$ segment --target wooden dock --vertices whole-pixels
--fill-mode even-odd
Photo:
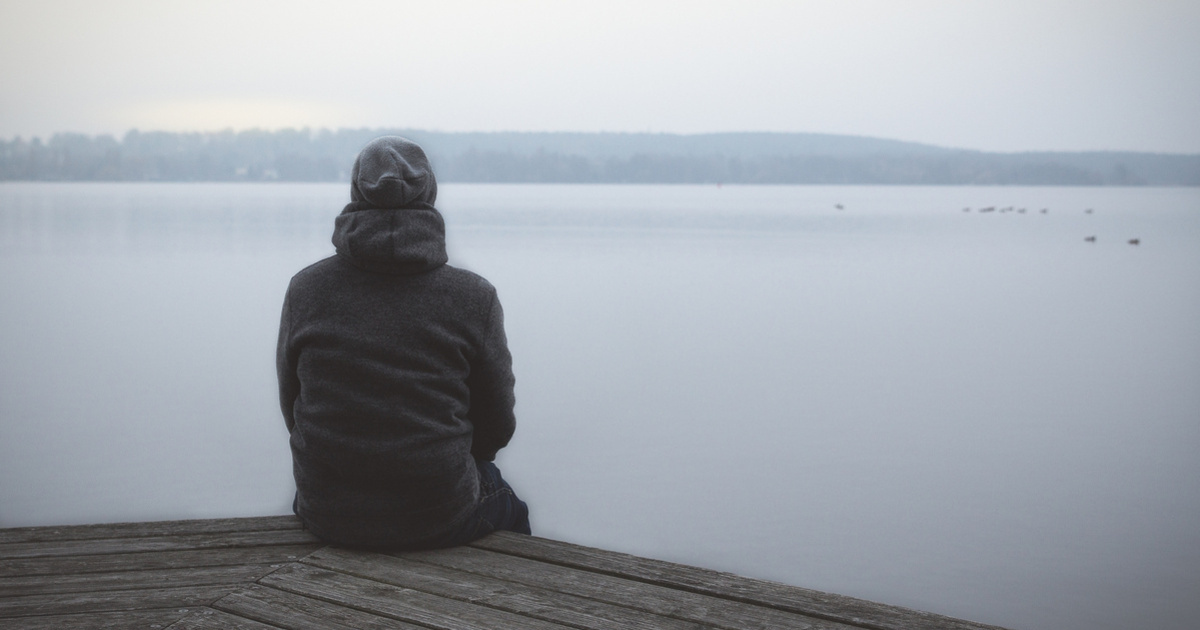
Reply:
[[[0,629],[134,628],[183,630],[358,629],[624,629],[781,628],[907,630],[996,630],[991,626],[719,572],[515,534],[497,533],[466,547],[426,552],[388,554],[349,550],[321,544],[291,516],[254,518],[0,529]]]

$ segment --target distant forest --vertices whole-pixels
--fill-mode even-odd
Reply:
[[[1200,186],[1200,156],[1127,152],[1055,152],[995,153],[944,148],[921,144],[853,136],[783,133],[656,134],[644,133],[452,133],[402,129],[346,129],[334,130],[300,130],[191,133],[129,131],[120,139],[108,135],[56,134],[44,143],[40,138],[0,140],[0,180],[74,181],[348,181],[350,168],[360,148],[379,135],[403,135],[425,146],[439,180],[451,182],[584,183],[875,184],[936,185],[1135,185]]]

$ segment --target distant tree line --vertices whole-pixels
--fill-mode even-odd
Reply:
[[[371,138],[387,134],[405,135],[424,145],[441,181],[476,182],[582,183],[909,184],[940,185],[1200,185],[1200,156],[1123,152],[1063,153],[987,153],[868,138],[814,134],[696,134],[460,133],[376,129],[302,130],[189,133],[129,131],[120,139],[108,135],[56,134],[44,143],[40,138],[0,140],[0,180],[76,181],[347,181],[355,155]]]
[[[469,152],[452,157],[439,171],[450,181],[499,182],[691,183],[794,184],[989,185],[1145,185],[1151,183],[1163,185],[1200,185],[1200,158],[1189,177],[1146,177],[1118,163],[1107,169],[1085,168],[1048,159],[1000,159],[985,155],[922,156],[918,155],[813,156],[766,156],[742,158],[718,155],[696,156],[637,154],[622,158],[589,159],[584,157],[541,152],[530,155],[490,152]]]

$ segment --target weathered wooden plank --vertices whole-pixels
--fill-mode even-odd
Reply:
[[[398,587],[301,564],[286,565],[259,582],[263,585],[340,605],[354,607],[374,614],[441,630],[487,629],[492,630],[561,630],[564,626]]]
[[[127,630],[133,628],[143,628],[149,630],[165,628],[188,614],[187,610],[173,608],[162,610],[124,611],[61,615],[50,615],[9,619],[0,618],[0,627],[9,630]]]
[[[292,630],[423,630],[422,627],[324,601],[256,585],[250,585],[231,594],[214,603],[214,607],[240,617],[258,620],[276,627]]]
[[[166,630],[280,630],[275,626],[269,625],[210,608],[201,608],[192,612],[168,627]]]
[[[31,542],[51,540],[75,540],[132,537],[205,534],[279,530],[284,529],[303,529],[300,521],[293,515],[278,516],[164,521],[129,523],[113,523],[82,525],[28,527],[0,529],[0,543]]]
[[[220,584],[239,584],[252,582],[268,574],[280,565],[241,565],[206,567],[197,567],[93,573],[73,575],[39,576],[25,576],[0,579],[0,598],[40,594],[89,592]]]
[[[229,593],[232,588],[228,585],[210,585],[189,587],[99,592],[34,595],[0,598],[0,619],[52,614],[57,615],[118,611],[132,611],[171,608],[184,608],[207,605]]]
[[[434,551],[397,554],[399,556],[487,576],[515,583],[598,600],[651,613],[733,630],[784,628],[806,628],[828,630],[848,630],[844,624],[779,610],[646,583],[606,574],[589,572],[563,566],[471,547],[461,547]]]
[[[525,585],[518,585],[500,580],[440,566],[372,553],[327,547],[307,557],[303,562],[310,565],[439,596],[491,607],[521,615],[589,630],[623,630],[634,627],[650,627],[659,630],[693,630],[710,627],[698,623],[664,617],[594,600]]]
[[[653,584],[754,604],[879,630],[1004,630],[997,627],[889,605],[700,568],[507,532],[498,532],[471,544],[475,547],[564,566],[629,578]]]
[[[0,559],[125,553],[232,547],[246,547],[276,545],[291,545],[320,542],[305,530],[277,530],[273,531],[240,532],[135,538],[127,537],[110,539],[50,541],[0,544]]]
[[[45,576],[113,571],[125,571],[249,564],[281,564],[296,561],[323,546],[319,543],[300,545],[275,545],[255,547],[242,547],[173,551],[96,555],[62,556],[0,560],[0,577],[33,576]]]
[[[243,628],[250,630],[279,627],[312,630],[330,628],[563,628],[616,630],[623,627],[686,628],[788,628],[902,630],[1003,630],[992,626],[688,566],[502,532],[458,549],[386,555],[327,548],[304,530],[293,516],[0,530],[0,628],[111,628],[175,624],[180,629]],[[220,599],[222,604],[185,618],[179,617]],[[246,583],[260,578],[265,587]]]

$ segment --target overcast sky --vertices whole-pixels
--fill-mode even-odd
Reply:
[[[402,127],[450,131],[546,130],[679,132],[790,131],[865,135],[984,150],[1135,150],[1200,153],[1200,0],[842,0],[807,2],[619,1],[345,1],[0,0],[0,137],[47,135],[57,131],[122,134],[130,128],[184,130],[302,127]]]

